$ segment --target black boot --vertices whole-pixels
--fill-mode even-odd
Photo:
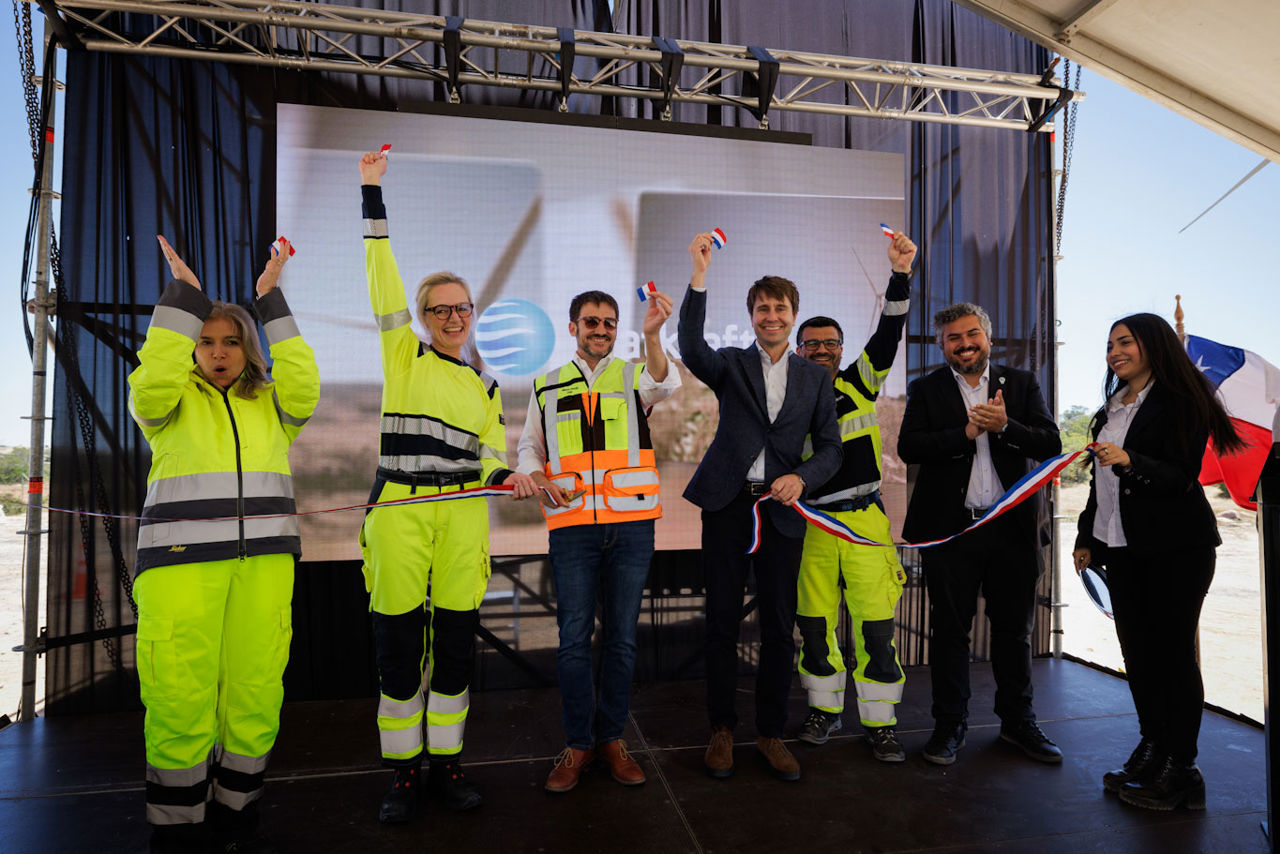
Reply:
[[[1176,761],[1169,757],[1163,757],[1159,765],[1149,770],[1148,775],[1138,780],[1127,782],[1118,792],[1120,799],[1125,803],[1149,809],[1168,811],[1181,805],[1193,810],[1205,810],[1206,795],[1205,784],[1200,771],[1194,764],[1188,765]]]
[[[1102,778],[1105,791],[1116,793],[1127,783],[1140,779],[1150,769],[1159,764],[1161,756],[1154,743],[1143,737],[1121,769],[1116,769],[1105,773]]]
[[[395,767],[393,783],[381,802],[379,812],[379,821],[386,823],[404,823],[411,819],[421,798],[421,765]]]
[[[211,827],[213,843],[211,850],[219,854],[277,854],[278,850],[260,831],[260,802],[255,800],[240,810],[234,810],[215,801],[207,809],[208,820]]]
[[[206,854],[209,850],[208,830],[203,822],[172,825],[153,825],[148,854]]]
[[[430,762],[428,785],[431,794],[443,801],[448,808],[454,811],[463,811],[473,809],[480,806],[483,800],[476,786],[468,781],[457,758],[446,760],[434,759]]]

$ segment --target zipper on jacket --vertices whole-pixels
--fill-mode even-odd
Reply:
[[[236,512],[238,519],[238,541],[237,546],[239,559],[244,562],[247,552],[245,534],[243,479],[242,464],[237,425],[230,402],[228,391],[220,389],[229,417],[234,439],[236,460],[237,492]]]

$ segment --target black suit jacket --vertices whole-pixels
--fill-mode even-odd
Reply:
[[[1193,431],[1178,417],[1177,402],[1165,386],[1154,384],[1135,414],[1122,445],[1132,461],[1127,471],[1115,466],[1094,469],[1087,505],[1079,518],[1076,548],[1091,548],[1094,562],[1106,563],[1106,545],[1092,535],[1097,508],[1095,479],[1099,477],[1120,477],[1118,504],[1127,546],[1136,551],[1164,551],[1189,546],[1221,544],[1216,519],[1198,480],[1208,435],[1207,430]],[[1095,416],[1091,432],[1095,439],[1108,418],[1105,406]]]
[[[964,529],[972,522],[964,504],[977,444],[965,436],[968,410],[949,364],[909,384],[907,404],[899,434],[898,454],[905,463],[919,464],[903,528],[904,540],[918,542],[950,536]],[[990,366],[988,396],[1001,389],[1009,422],[1004,434],[988,434],[992,460],[1001,484],[1007,490],[1030,470],[1033,461],[1041,461],[1061,453],[1059,430],[1049,412],[1035,376],[1030,372],[994,364]],[[1045,545],[1050,541],[1043,497],[1039,493],[1008,512],[1028,546]]]
[[[716,393],[721,411],[715,436],[684,493],[684,497],[701,508],[714,511],[726,507],[741,491],[750,468],[762,449],[765,453],[765,484],[791,472],[804,479],[807,494],[829,479],[840,466],[842,451],[836,420],[833,384],[826,369],[793,353],[788,353],[786,397],[775,421],[769,422],[763,372],[758,347],[710,349],[703,336],[707,293],[688,289],[681,305],[678,332],[682,360],[689,370]],[[791,509],[770,500],[764,506],[775,526],[786,536],[803,537],[806,521]],[[813,455],[802,461],[806,436],[812,436]]]

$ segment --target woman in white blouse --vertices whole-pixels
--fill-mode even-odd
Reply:
[[[1105,402],[1092,421],[1095,453],[1089,499],[1079,519],[1074,561],[1077,572],[1092,564],[1105,566],[1119,641],[1140,726],[1141,740],[1122,768],[1104,774],[1103,786],[1129,804],[1154,809],[1205,808],[1205,784],[1195,762],[1204,691],[1196,655],[1196,631],[1201,607],[1214,573],[1216,547],[1220,544],[1215,517],[1197,480],[1208,439],[1223,453],[1245,447],[1205,377],[1195,368],[1170,325],[1157,315],[1145,313],[1128,316],[1113,324],[1107,344]]]

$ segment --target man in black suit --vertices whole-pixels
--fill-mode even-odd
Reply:
[[[825,369],[789,351],[789,338],[798,308],[798,293],[792,281],[770,275],[757,281],[748,292],[747,305],[756,341],[751,347],[711,349],[703,337],[707,295],[705,283],[712,245],[711,234],[697,234],[689,248],[694,270],[680,312],[678,335],[682,358],[691,372],[716,393],[721,411],[716,435],[683,495],[702,509],[702,551],[705,580],[707,700],[712,736],[704,760],[709,774],[720,779],[732,775],[739,632],[747,573],[755,572],[757,612],[762,638],[756,680],[757,749],[780,779],[799,780],[800,767],[782,741],[793,665],[798,573],[806,522],[791,507],[807,490],[821,485],[837,470],[842,456],[832,384]],[[761,509],[761,545],[753,556],[747,555],[752,533],[752,506],[764,495],[773,497]],[[812,456],[802,460],[806,437],[812,435]]]
[[[935,335],[947,365],[911,383],[899,438],[899,458],[918,466],[902,536],[911,543],[944,538],[968,527],[1030,470],[1032,460],[1040,461],[1061,453],[1060,435],[1033,373],[989,363],[991,324],[986,312],[975,304],[959,303],[940,311],[934,318]],[[1035,550],[1049,542],[1047,526],[1041,522],[1041,499],[1039,494],[986,525],[951,542],[920,551],[930,602],[930,669],[935,727],[923,757],[934,764],[951,765],[965,740],[969,686],[969,633],[981,590],[991,631],[991,663],[996,682],[995,710],[1001,720],[1001,738],[1021,748],[1031,759],[1061,763],[1062,753],[1037,726],[1032,704],[1030,633],[1034,622],[1035,588],[1041,567]]]

